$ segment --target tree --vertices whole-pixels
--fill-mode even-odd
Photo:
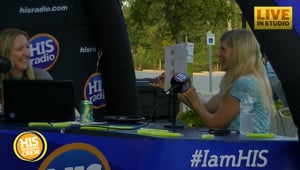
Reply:
[[[237,16],[237,10],[234,5],[228,5],[226,0],[133,0],[125,2],[130,5],[123,7],[124,15],[128,30],[133,53],[134,56],[138,53],[137,49],[142,47],[145,51],[145,57],[149,57],[149,61],[154,68],[160,68],[159,62],[164,63],[164,49],[166,46],[184,42],[193,42],[195,47],[194,58],[195,71],[207,70],[208,66],[208,56],[206,41],[206,32],[211,31],[215,33],[217,39],[223,32],[227,30],[227,23],[232,18]],[[216,57],[214,57],[213,63],[218,62]],[[216,41],[216,46],[218,46],[218,41]],[[213,48],[215,53],[217,48]]]

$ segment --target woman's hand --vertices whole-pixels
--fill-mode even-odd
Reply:
[[[149,85],[158,87],[162,89],[164,89],[165,74],[164,72],[162,73],[157,77],[155,78],[154,82],[150,83]]]
[[[201,102],[199,96],[198,98],[197,92],[194,86],[192,86],[184,93],[182,93],[182,97],[183,97],[186,104],[190,107],[195,110],[198,106],[199,108],[200,102]]]

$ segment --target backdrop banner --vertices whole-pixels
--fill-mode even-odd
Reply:
[[[31,38],[30,43],[31,53],[31,62],[33,66],[45,69],[57,80],[74,80],[75,92],[75,106],[79,110],[81,100],[89,100],[93,102],[94,116],[96,120],[106,114],[137,114],[137,96],[133,63],[125,25],[120,5],[118,0],[94,1],[45,0],[12,0],[1,6],[0,15],[0,30],[11,27],[18,28],[27,31]],[[117,82],[123,82],[122,86]],[[99,22],[98,26],[93,23]]]

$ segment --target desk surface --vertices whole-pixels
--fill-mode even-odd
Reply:
[[[216,169],[233,169],[231,168],[245,169],[249,168],[256,169],[297,169],[298,161],[300,150],[298,139],[289,137],[277,136],[273,138],[248,138],[240,135],[234,132],[227,135],[206,139],[201,139],[201,135],[208,134],[208,130],[204,128],[188,128],[162,129],[168,123],[164,122],[133,125],[122,125],[120,129],[116,124],[105,124],[105,129],[101,124],[101,128],[85,130],[81,129],[77,124],[67,128],[56,128],[13,126],[1,125],[0,136],[0,142],[1,146],[5,146],[0,149],[0,156],[2,160],[2,166],[11,169],[64,169],[68,167],[76,168],[81,167],[88,169],[93,167],[105,169],[121,170],[126,169],[154,169],[158,170],[163,169],[208,169],[213,167]],[[46,152],[39,160],[22,160],[22,155],[26,157],[26,152],[21,152],[19,156],[16,156],[17,143],[21,143],[18,148],[26,147],[28,143],[24,142],[26,138],[21,138],[19,135],[25,132],[31,132],[32,130],[40,133],[45,140]],[[137,133],[141,128],[167,130],[172,133],[180,133],[180,136],[172,137],[154,137],[150,135],[140,135]]]

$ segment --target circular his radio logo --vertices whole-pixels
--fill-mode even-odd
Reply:
[[[100,73],[92,73],[94,74],[90,75],[85,84],[83,90],[84,100],[88,100],[92,102],[93,104],[93,109],[98,109],[105,106],[106,104],[104,89],[102,79],[102,77]]]
[[[43,69],[48,70],[52,67],[53,67],[57,60],[59,55],[59,44],[55,37],[49,34],[43,33],[33,36],[30,40],[30,48],[31,54],[30,61],[32,66]]]
[[[13,147],[15,155],[20,159],[26,161],[31,162],[35,162],[41,159],[45,154],[47,150],[47,142],[44,136],[40,133],[36,131],[28,131],[20,134],[15,138]]]

